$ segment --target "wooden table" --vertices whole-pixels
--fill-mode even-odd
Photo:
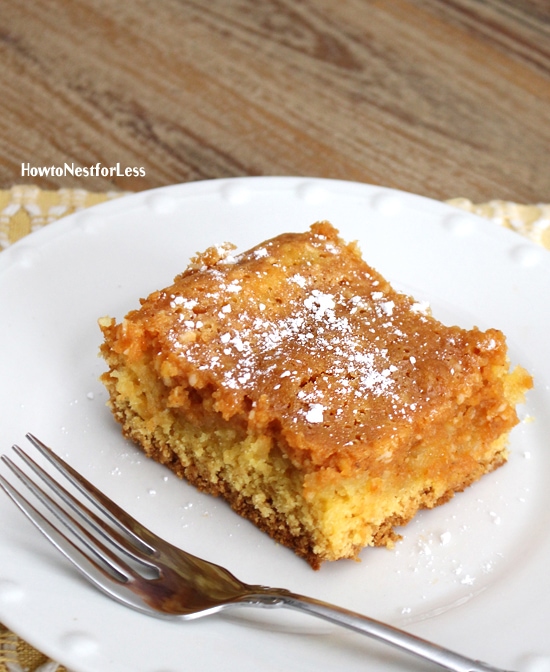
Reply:
[[[550,200],[550,3],[539,0],[134,0],[122,2],[107,0],[0,0],[0,189],[27,183],[50,189],[139,190],[186,181],[245,175],[308,175],[376,183],[443,199],[464,195],[476,202],[500,199],[531,203]],[[40,176],[37,169],[53,167],[59,175]],[[83,168],[100,175],[70,175]]]

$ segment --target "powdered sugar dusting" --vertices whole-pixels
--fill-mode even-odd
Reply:
[[[415,302],[412,307],[413,312],[415,312],[420,313],[425,315],[429,314],[430,308],[430,306],[428,302]]]
[[[335,306],[333,294],[323,294],[318,290],[314,289],[304,302],[305,307],[313,312],[316,320],[321,320],[326,314],[329,320],[329,321],[334,319],[334,315],[333,310]]]
[[[290,278],[291,281],[296,283],[298,285],[303,288],[305,287],[307,282],[305,278],[301,275],[297,273]]]
[[[345,418],[355,426],[366,424],[370,418],[357,415],[357,408],[369,408],[370,400],[385,398],[389,425],[399,419],[409,421],[413,411],[425,401],[412,384],[407,399],[401,396],[397,384],[417,367],[421,352],[410,354],[403,314],[426,313],[428,307],[388,290],[362,266],[357,278],[329,284],[320,276],[320,285],[315,286],[317,279],[308,267],[309,262],[300,260],[288,269],[272,250],[271,244],[267,243],[248,254],[256,265],[244,273],[234,266],[214,265],[204,271],[206,281],[201,300],[173,296],[170,307],[179,314],[177,322],[168,335],[174,350],[199,371],[214,378],[218,387],[255,399],[264,388],[270,398],[290,398],[295,422],[300,419],[312,427]],[[256,291],[254,287],[261,287],[269,267],[280,269],[281,286]],[[207,334],[203,325],[210,322],[207,314],[198,321],[194,309],[211,310],[210,328]],[[316,243],[332,254],[333,243],[318,236]],[[391,354],[400,343],[405,344],[402,358],[396,359]],[[209,343],[206,356],[204,343]]]
[[[305,414],[305,418],[307,422],[316,424],[317,423],[322,423],[324,418],[324,413],[325,407],[321,404],[313,404]]]

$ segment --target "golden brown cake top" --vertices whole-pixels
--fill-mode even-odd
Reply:
[[[483,368],[507,367],[505,340],[499,331],[466,330],[442,325],[412,298],[393,290],[388,283],[362,260],[356,244],[346,245],[329,223],[315,223],[307,233],[283,234],[233,258],[228,246],[211,248],[201,255],[167,288],[152,294],[118,326],[105,332],[112,348],[134,360],[148,356],[170,392],[167,405],[188,408],[197,403],[197,393],[227,419],[238,418],[260,432],[275,432],[283,439],[291,459],[308,470],[330,465],[345,472],[369,463],[383,465],[400,446],[414,444],[414,437],[468,396],[478,394]],[[496,390],[493,402],[495,407],[503,402]]]

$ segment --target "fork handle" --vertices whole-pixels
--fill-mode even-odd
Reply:
[[[270,608],[289,608],[317,617],[375,639],[434,663],[454,672],[506,672],[506,671],[466,657],[389,625],[352,611],[312,598],[296,594],[282,589],[262,588],[261,592],[249,596],[246,602],[255,606]]]

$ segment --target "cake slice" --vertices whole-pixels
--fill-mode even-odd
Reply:
[[[330,223],[318,222],[306,233],[286,233],[233,257],[230,246],[213,247],[195,258],[169,288],[154,292],[118,324],[111,317],[99,320],[105,338],[100,351],[110,369],[101,377],[110,395],[109,404],[124,433],[148,454],[203,491],[224,497],[234,510],[318,568],[323,561],[357,557],[363,546],[392,546],[399,537],[395,528],[408,522],[422,508],[437,506],[507,460],[507,436],[518,420],[515,407],[533,381],[520,366],[511,372],[503,333],[442,325],[415,299],[394,290],[382,276],[363,261],[356,244],[345,244]]]

